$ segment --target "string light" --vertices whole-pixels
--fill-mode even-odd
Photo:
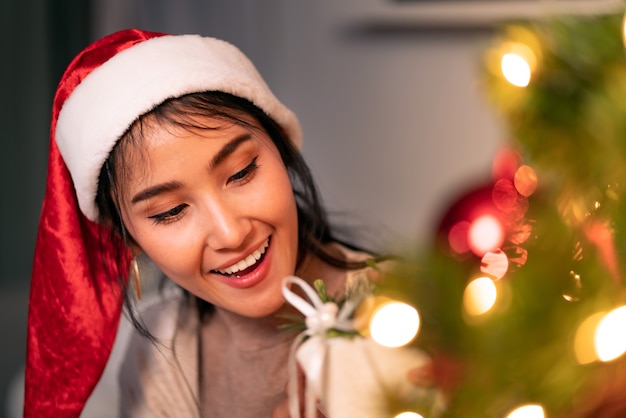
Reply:
[[[616,359],[626,352],[626,331],[623,324],[626,322],[626,306],[621,306],[606,314],[600,321],[596,329],[594,341],[597,355],[600,361],[607,362]]]
[[[508,414],[506,418],[545,418],[545,414],[544,409],[539,405],[533,404],[529,404],[517,408]]]
[[[422,415],[419,414],[414,412],[403,412],[393,417],[396,418],[423,418]]]
[[[497,299],[497,290],[493,280],[487,277],[480,277],[470,282],[466,287],[463,298],[464,307],[467,313],[471,316],[479,316],[484,314],[490,310],[494,305]]]
[[[508,53],[503,55],[501,63],[501,66],[504,77],[513,85],[519,87],[526,87],[529,85],[531,77],[531,70],[529,64],[522,56],[512,53]]]
[[[494,250],[502,245],[505,236],[503,227],[497,218],[492,215],[483,215],[474,220],[471,224],[468,231],[469,245],[473,252],[480,256],[484,255],[486,252]]]
[[[527,87],[530,83],[537,59],[532,49],[523,43],[512,43],[506,45],[503,53],[501,57],[500,66],[503,75],[508,82],[517,87]]]
[[[594,345],[594,335],[599,324],[603,317],[605,316],[606,312],[599,312],[587,318],[578,326],[574,339],[574,353],[577,360],[580,364],[589,364],[599,360]]]
[[[420,319],[419,314],[416,309],[406,303],[398,302],[388,302],[377,308],[372,317],[369,327],[369,331],[372,339],[383,346],[392,347],[400,347],[409,343],[417,336],[420,325]]]

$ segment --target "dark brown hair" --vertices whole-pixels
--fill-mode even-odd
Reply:
[[[213,129],[202,125],[201,120],[207,117],[215,118],[241,125],[250,126],[249,117],[257,121],[274,143],[288,172],[296,201],[298,218],[298,248],[297,265],[300,265],[306,255],[312,254],[332,266],[348,269],[365,268],[364,263],[348,261],[329,252],[323,244],[340,241],[334,235],[310,171],[301,154],[294,146],[277,124],[260,109],[247,100],[222,92],[205,92],[190,94],[177,98],[168,100],[137,119],[118,142],[106,161],[100,173],[96,202],[100,216],[100,223],[107,225],[128,244],[132,244],[134,240],[126,232],[119,209],[121,192],[125,177],[129,172],[128,162],[131,153],[140,153],[143,136],[143,131],[146,126],[172,126],[195,129]],[[144,334],[149,335],[133,315],[132,300],[128,295],[126,278],[120,278],[124,291],[124,302],[132,321]],[[198,299],[198,305],[202,313],[211,309],[211,305]],[[356,246],[341,242],[351,248]]]

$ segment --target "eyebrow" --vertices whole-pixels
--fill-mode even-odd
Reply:
[[[138,193],[132,198],[131,203],[135,204],[142,201],[147,200],[160,194],[176,190],[181,188],[182,184],[179,182],[174,181],[170,182],[164,183],[158,185],[152,186],[145,189]]]
[[[220,164],[229,156],[242,144],[247,141],[251,140],[252,136],[248,133],[245,133],[236,137],[224,145],[217,153],[212,159],[209,166],[211,170]]]
[[[215,168],[236,151],[239,146],[252,138],[249,132],[236,137],[224,145],[211,160],[209,166],[210,170]],[[179,189],[184,185],[176,180],[149,187],[139,192],[132,198],[131,203],[134,204],[154,197],[158,195]]]

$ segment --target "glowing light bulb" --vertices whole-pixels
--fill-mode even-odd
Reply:
[[[522,56],[516,53],[507,53],[502,56],[501,65],[502,72],[507,81],[513,85],[519,87],[526,87],[529,85],[531,78],[531,68],[529,62]]]
[[[607,312],[600,312],[595,314],[594,314],[586,319],[578,326],[574,339],[574,353],[578,362],[581,364],[589,364],[599,360],[594,345],[594,335],[599,323]]]
[[[626,330],[623,325],[626,321],[626,306],[621,306],[606,314],[600,321],[596,329],[594,341],[596,353],[600,361],[607,362],[616,359],[626,352]]]
[[[504,240],[504,231],[502,226],[498,219],[492,215],[483,215],[472,222],[468,231],[469,245],[473,252],[480,256],[501,246]]]
[[[422,415],[419,414],[414,412],[403,412],[393,417],[396,418],[423,418]]]
[[[517,408],[508,414],[506,418],[545,418],[545,413],[543,409],[540,405],[531,404],[525,405]]]
[[[487,277],[481,277],[470,282],[466,287],[464,292],[463,301],[464,307],[467,313],[472,316],[479,316],[489,311],[494,305],[497,299],[497,290],[493,281]]]
[[[420,319],[419,314],[416,309],[407,304],[399,302],[389,302],[379,307],[374,313],[370,323],[370,334],[373,340],[384,346],[391,347],[398,347],[403,346],[411,342],[416,336],[419,330],[420,324]]]

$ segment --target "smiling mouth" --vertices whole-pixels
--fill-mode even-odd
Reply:
[[[232,278],[239,278],[246,275],[255,270],[262,260],[269,245],[269,236],[261,245],[261,246],[244,259],[224,269],[212,270],[212,272]]]

